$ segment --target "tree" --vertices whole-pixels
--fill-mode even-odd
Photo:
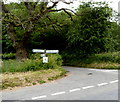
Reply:
[[[111,28],[111,24],[110,20],[112,16],[112,10],[108,5],[106,2],[83,2],[79,7],[77,10],[77,14],[82,14],[82,16],[76,16],[76,19],[69,31],[68,34],[68,39],[70,48],[75,49],[76,53],[79,53],[79,55],[86,56],[94,53],[105,52],[106,50],[106,44],[108,40],[110,40],[108,36],[109,36],[109,29]],[[73,27],[74,25],[74,29]]]
[[[70,27],[68,27],[72,21],[70,20],[68,15],[66,13],[62,12],[53,12],[55,13],[52,13],[48,16],[50,17],[50,21],[46,18],[44,18],[38,21],[38,26],[37,24],[36,28],[35,32],[36,31],[35,33],[37,34],[32,34],[31,41],[30,39],[31,45],[30,43],[31,47],[32,48],[36,48],[51,49],[57,49],[61,51],[61,50],[65,50],[65,49],[67,45],[67,40],[66,40],[67,38],[66,33],[68,32],[68,28]],[[48,23],[47,24],[47,25],[43,23],[43,21]]]
[[[59,0],[55,2],[52,2],[52,7],[51,5],[50,7],[48,2],[24,2],[16,3],[4,4],[4,2],[2,2],[3,20],[3,26],[4,24],[7,30],[7,35],[8,33],[13,43],[13,46],[16,50],[16,56],[17,60],[26,59],[28,56],[28,50],[27,52],[29,45],[29,40],[32,33],[35,33],[35,26],[37,22],[41,19],[45,17],[49,19],[50,21],[49,14],[52,12],[56,12],[63,11],[70,16],[71,20],[72,18],[71,13],[67,11],[70,9],[60,8],[62,9],[55,9],[56,5],[61,1],[67,4],[70,4],[71,2],[70,3],[66,2],[63,0]],[[71,9],[70,11],[72,11]]]

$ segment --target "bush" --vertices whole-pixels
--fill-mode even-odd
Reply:
[[[23,60],[19,62],[15,60],[4,60],[4,67],[3,72],[22,72],[33,71],[45,69],[57,68],[61,66],[62,64],[62,59],[60,55],[56,54],[50,54],[48,55],[49,59],[48,63],[44,63],[42,62],[42,58],[40,58],[40,53],[39,55],[37,54],[33,54],[30,59]]]

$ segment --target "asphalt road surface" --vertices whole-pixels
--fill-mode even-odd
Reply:
[[[116,70],[112,70],[94,69],[85,68],[71,67],[63,67],[70,72],[68,76],[61,79],[59,79],[50,83],[47,83],[40,85],[31,86],[18,89],[17,90],[5,91],[2,92],[2,100],[118,100],[118,71]]]

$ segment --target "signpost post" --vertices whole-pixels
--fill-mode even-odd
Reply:
[[[49,60],[47,56],[46,58],[46,55],[47,53],[52,54],[59,53],[59,50],[49,50],[43,49],[45,50],[41,49],[33,49],[32,52],[37,53],[42,53],[41,56],[43,59],[43,63],[48,63],[48,59]]]

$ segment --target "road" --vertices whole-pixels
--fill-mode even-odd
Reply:
[[[50,83],[47,83],[40,85],[31,86],[18,89],[17,90],[5,91],[2,92],[2,99],[5,100],[118,100],[118,71],[116,70],[111,70],[93,69],[86,68],[70,67],[64,67],[65,69],[69,71],[69,72],[68,76],[58,80],[54,81]]]

